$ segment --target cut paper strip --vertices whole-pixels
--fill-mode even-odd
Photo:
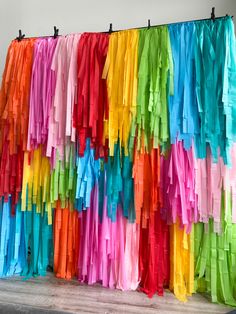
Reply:
[[[49,114],[50,113],[55,89],[55,77],[54,73],[51,69],[52,60],[57,43],[57,39],[52,38],[48,37],[50,38],[37,39],[35,43],[34,50],[34,54],[32,71],[31,78],[30,104],[29,115],[28,139],[27,146],[27,150],[36,149],[39,145],[47,143],[48,136],[48,132]]]
[[[161,187],[163,198],[163,204],[162,212],[169,225],[177,223],[179,220],[179,225],[183,228],[185,225],[187,233],[191,232],[192,224],[198,222],[198,202],[197,193],[195,185],[195,163],[193,149],[191,148],[187,151],[184,149],[183,142],[178,141],[174,144],[172,144],[168,153],[167,157],[163,156],[161,158]]]
[[[20,203],[17,204],[15,216],[11,215],[11,197],[8,202],[4,202],[2,197],[0,205],[0,228],[1,232],[0,245],[0,277],[11,276],[19,274],[28,278],[32,276],[42,276],[46,275],[47,268],[50,264],[51,266],[53,249],[52,242],[52,226],[48,225],[47,213],[42,214],[38,213],[35,206],[33,206],[32,211],[22,212]]]
[[[175,144],[176,138],[181,141],[183,139],[184,148],[188,150],[192,145],[195,134],[199,134],[199,115],[196,94],[196,86],[194,62],[195,36],[195,24],[191,22],[192,23],[185,23],[173,24],[168,26],[171,44],[174,68],[174,93],[169,98],[169,120],[171,144]]]
[[[192,229],[191,233],[187,234],[183,227],[181,230],[178,223],[171,225],[170,230],[170,283],[169,287],[174,293],[177,298],[181,301],[186,302],[187,300],[187,296],[191,296],[194,291],[194,236],[194,230]]]
[[[215,24],[211,20],[195,23],[196,32],[195,41],[195,55],[196,83],[197,101],[200,118],[200,133],[195,135],[195,144],[196,154],[198,158],[206,158],[207,154],[206,148],[209,144],[213,158],[216,163],[218,156],[218,149],[220,146],[220,155],[223,159],[225,164],[231,164],[230,153],[230,149],[235,139],[235,107],[233,104],[236,98],[236,89],[231,87],[236,76],[236,65],[235,42],[235,37],[233,31],[233,21],[229,16],[222,19],[217,19]]]
[[[77,269],[79,253],[80,231],[80,222],[79,215],[77,211],[73,211],[67,208],[61,208],[60,203],[58,202],[54,212],[54,271],[57,278],[72,279],[77,273]]]
[[[59,37],[54,53],[51,66],[51,70],[54,72],[55,80],[55,87],[53,97],[53,103],[49,115],[49,126],[46,156],[52,158],[56,154],[61,161],[65,158],[65,146],[70,143],[70,139],[75,142],[75,132],[71,123],[67,122],[71,119],[74,107],[77,102],[76,91],[76,72],[73,72],[77,69],[71,68],[77,63],[75,62],[76,56],[77,46],[80,36],[71,34],[73,35],[63,36]]]
[[[108,53],[105,66],[104,68],[103,77],[106,78],[107,83],[109,106],[109,116],[108,131],[110,154],[112,157],[114,154],[114,147],[118,142],[118,137],[121,146],[124,147],[126,157],[128,154],[128,145],[130,132],[134,133],[131,126],[134,121],[136,114],[137,83],[138,77],[138,45],[139,35],[138,30],[128,30],[128,31],[112,33],[109,39]]]
[[[173,64],[169,34],[167,26],[140,30],[139,46],[138,81],[137,104],[137,109],[136,122],[138,130],[138,142],[137,149],[140,150],[143,143],[146,150],[149,151],[153,140],[153,147],[157,149],[159,144],[165,147],[169,139],[167,97],[173,93]]]
[[[213,158],[210,153],[210,149],[208,147],[206,159],[195,159],[195,171],[196,191],[198,203],[199,221],[204,223],[208,223],[211,217],[213,220],[214,233],[222,233],[222,223],[230,218],[235,223],[236,214],[235,205],[235,187],[236,189],[235,180],[236,154],[236,147],[234,143],[231,149],[230,160],[231,158],[231,167],[226,166],[220,156],[218,158],[218,163],[214,162]],[[222,195],[226,192],[232,205],[232,210],[229,211],[228,202],[224,203],[224,215],[222,212]]]
[[[91,139],[91,145],[95,150],[95,158],[107,156],[107,142],[104,133],[104,120],[108,121],[108,107],[106,83],[102,78],[102,74],[104,66],[108,48],[109,34],[89,33],[83,33],[81,36],[78,46],[78,55],[77,59],[78,65],[78,71],[77,75],[78,79],[77,85],[78,89],[77,91],[78,101],[74,108],[73,120],[73,124],[76,129],[79,142],[79,155],[83,156],[86,146],[86,140],[89,136]]]
[[[195,230],[195,239],[194,243],[195,247],[195,286],[197,291],[202,292],[208,292],[211,296],[212,302],[222,303],[236,307],[236,301],[234,293],[235,280],[236,244],[235,229],[236,225],[226,222],[224,222],[221,236],[214,233],[212,220],[209,221],[208,230],[204,230],[204,225],[201,223],[196,224],[194,228]]]
[[[146,153],[136,153],[135,157],[133,170],[135,193],[135,202],[137,222],[140,226],[140,237],[139,260],[139,270],[141,279],[140,283],[140,287],[150,298],[156,293],[163,295],[164,291],[164,287],[168,286],[169,282],[169,230],[166,222],[162,219],[160,207],[161,203],[160,186],[160,151],[157,149],[153,149],[150,154]]]
[[[78,269],[78,279],[83,282],[88,282],[88,284],[93,284],[100,281],[104,287],[117,288],[123,290],[133,290],[137,289],[139,281],[138,263],[139,241],[139,227],[135,224],[131,224],[123,217],[120,205],[118,205],[117,211],[117,216],[114,222],[107,216],[106,205],[107,199],[104,193],[104,204],[103,208],[102,219],[99,219],[98,193],[98,185],[95,185],[91,197],[90,208],[82,212],[81,217],[80,251]]]
[[[12,197],[11,204],[14,207],[18,201],[18,196],[21,191],[23,164],[23,153],[26,149],[27,143],[28,126],[30,93],[31,76],[35,39],[28,39],[20,42],[13,40],[8,50],[7,58],[0,93],[0,115],[1,119],[0,124],[1,128],[0,137],[0,196],[4,196],[5,200],[8,201],[8,196],[10,193]]]

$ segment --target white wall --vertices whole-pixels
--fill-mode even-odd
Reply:
[[[49,35],[53,33],[53,25],[57,26],[61,34],[76,32],[91,31],[106,31],[109,27],[109,23],[113,22],[113,29],[122,29],[132,27],[145,26],[148,19],[151,19],[151,24],[158,24],[195,19],[210,17],[211,7],[216,6],[216,16],[228,14],[234,15],[236,20],[236,0],[82,0],[0,0],[0,77],[3,70],[7,48],[11,40],[16,37],[19,29],[22,29],[27,36]]]

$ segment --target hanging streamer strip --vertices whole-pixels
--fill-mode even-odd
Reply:
[[[18,196],[21,191],[23,164],[23,153],[26,149],[27,143],[28,125],[30,85],[31,79],[31,74],[33,59],[34,46],[35,40],[33,39],[19,42],[15,40],[11,44],[9,48],[0,93],[0,115],[1,119],[0,146],[0,195],[4,197],[7,202],[9,196],[7,195],[12,194],[12,206],[14,207],[18,200]]]
[[[81,35],[78,46],[78,55],[77,59],[78,67],[78,80],[77,84],[78,88],[77,92],[78,98],[78,104],[75,108],[73,118],[73,124],[76,128],[80,145],[79,146],[79,155],[83,156],[86,146],[86,139],[91,137],[91,145],[95,150],[95,158],[107,156],[107,146],[106,139],[104,135],[104,120],[108,120],[108,107],[106,83],[102,78],[102,74],[108,47],[109,34],[85,33]]]
[[[138,30],[128,30],[130,31],[119,32],[111,34],[109,41],[108,53],[102,77],[107,79],[108,96],[109,104],[109,121],[108,126],[109,148],[110,148],[109,152],[112,157],[114,154],[114,147],[117,143],[119,137],[119,143],[125,150],[125,155],[128,155],[128,146],[130,131],[133,138],[135,134],[134,125],[134,121],[136,113],[137,81],[137,70],[138,48]]]

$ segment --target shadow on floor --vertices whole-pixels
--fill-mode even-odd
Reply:
[[[0,314],[13,314],[17,313],[28,314],[68,314],[69,313],[74,314],[71,312],[58,311],[51,309],[47,309],[49,310],[42,309],[35,307],[31,307],[19,305],[5,304],[0,304]]]

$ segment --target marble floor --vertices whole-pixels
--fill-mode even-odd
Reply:
[[[124,292],[117,290],[112,290],[104,288],[98,285],[94,286],[90,286],[79,284],[76,280],[70,281],[61,280],[56,278],[51,273],[47,277],[33,278],[29,280],[24,280],[20,277],[5,279],[0,279],[0,313],[8,314],[9,313],[90,313],[140,313],[144,314],[159,313],[189,313],[193,314],[196,313],[207,314],[228,313],[234,309],[221,305],[212,304],[204,296],[197,294],[189,298],[188,303],[182,303],[177,300],[172,293],[166,291],[165,296],[161,297],[155,296],[150,300],[145,294],[138,292]]]

